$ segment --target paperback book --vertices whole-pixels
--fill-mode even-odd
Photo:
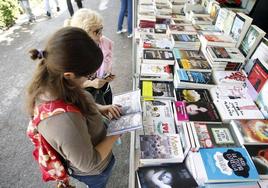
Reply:
[[[151,48],[168,49],[172,49],[173,47],[173,45],[170,38],[166,36],[164,36],[157,34],[142,34],[141,37],[141,43],[143,48]]]
[[[115,95],[113,98],[113,104],[120,105],[121,107],[121,117],[118,119],[114,119],[110,121],[107,130],[107,135],[115,135],[134,130],[142,128],[142,112],[140,100],[140,90],[136,90],[138,91],[135,91],[124,93],[120,95]]]
[[[265,119],[268,119],[268,100],[267,96],[268,92],[268,81],[266,81],[266,82],[259,93],[256,100],[256,103],[263,115],[264,115]]]
[[[197,135],[200,148],[205,148],[224,147],[239,147],[240,145],[239,141],[237,139],[234,131],[231,125],[229,124],[210,124],[200,123],[196,123],[190,122],[194,125],[195,131]]]
[[[191,25],[182,25],[170,24],[168,27],[168,33],[171,34],[197,34],[196,29]]]
[[[236,41],[234,40],[228,35],[218,32],[201,32],[203,33],[199,35],[200,40],[203,46],[204,44],[205,48],[207,46],[212,46],[229,47],[235,47],[236,43]]]
[[[233,126],[237,136],[241,144],[248,145],[259,145],[268,144],[268,136],[267,132],[268,128],[268,120],[264,120],[256,119],[248,120],[244,119],[246,120],[236,120],[231,122],[232,126]]]
[[[197,89],[179,88],[175,88],[175,96],[176,101],[193,102],[212,102],[211,96],[210,95],[209,90],[205,89]]]
[[[177,121],[187,121],[202,122],[215,123],[219,123],[222,121],[221,120],[216,108],[213,103],[205,102],[200,102],[188,103],[181,101],[176,101],[175,103],[176,111],[176,115]]]
[[[142,81],[143,80],[158,80],[167,81],[171,81],[173,80],[173,76],[172,72],[173,72],[171,65],[165,65],[159,64],[161,65],[151,64],[143,64],[142,62],[141,66],[141,70],[140,73]]]
[[[140,135],[140,163],[144,165],[155,165],[161,163],[179,163],[183,162],[184,158],[183,152],[179,135],[177,134],[167,134],[163,135]]]
[[[239,49],[246,58],[249,58],[252,54],[262,39],[265,35],[266,33],[258,27],[255,25],[251,25],[248,31],[242,41],[239,47]]]
[[[264,62],[268,62],[268,40],[267,38],[263,38],[261,42],[256,49],[253,54],[251,58],[252,59],[259,59],[259,61]]]
[[[162,188],[166,187],[173,188],[180,187],[195,188],[198,186],[195,180],[183,162],[179,164],[174,164],[157,166],[147,167],[142,167],[138,168],[137,173],[139,185],[139,188],[158,188],[156,187]]]
[[[179,79],[179,82],[182,83],[188,83],[201,84],[205,85],[209,84],[212,85],[214,84],[213,77],[211,72],[207,72],[193,71],[181,69],[177,70],[176,69],[176,73]],[[190,84],[189,86],[191,86]]]
[[[200,153],[204,166],[206,175],[205,182],[208,183],[238,182],[255,181],[259,181],[259,176],[257,171],[250,157],[245,149],[240,147],[231,147],[227,148],[220,148],[200,149]]]
[[[262,114],[256,105],[253,101],[254,100],[237,99],[229,100],[231,99],[228,99],[224,100],[214,101],[214,105],[215,104],[220,115],[222,120],[228,122],[231,120],[242,119],[262,119],[264,118]]]
[[[214,71],[213,74],[214,79],[217,85],[236,85],[241,86],[245,85],[245,82],[247,79],[246,75],[243,72],[239,71]]]
[[[176,134],[176,132],[173,114],[172,108],[171,101],[167,100],[153,100],[151,101],[144,101],[143,104],[143,124],[144,134],[148,135],[157,134]]]
[[[247,150],[258,172],[261,179],[268,179],[268,145],[245,145],[245,147]]]
[[[173,93],[174,87],[172,82],[151,81],[141,81],[141,86],[142,96],[145,100],[160,99],[169,99],[174,100],[174,95]]]
[[[173,65],[175,61],[174,56],[171,50],[167,50],[155,49],[157,50],[144,49],[143,52],[143,63],[163,64],[168,64]]]

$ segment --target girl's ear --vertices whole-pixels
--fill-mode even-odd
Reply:
[[[72,72],[66,72],[63,74],[65,79],[74,79],[75,78],[75,74]]]

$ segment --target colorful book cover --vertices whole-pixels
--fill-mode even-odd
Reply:
[[[212,100],[209,93],[209,90],[205,89],[189,89],[177,88],[175,89],[176,99],[177,101],[194,102],[212,102]]]
[[[267,83],[265,83],[260,91],[260,92],[257,97],[256,101],[257,105],[260,109],[266,120],[267,118],[268,120],[268,96],[267,98],[268,90],[268,81],[265,82]]]
[[[239,71],[214,71],[213,75],[215,80],[217,84],[237,84],[241,86],[244,85],[247,78],[245,74],[243,72]]]
[[[236,126],[239,132],[242,136],[243,142],[245,145],[252,144],[268,144],[268,120],[258,120],[254,119],[256,120],[238,120],[233,122],[234,126]]]
[[[268,179],[268,145],[245,145],[245,147],[247,150],[261,178],[262,179]]]
[[[146,162],[150,163],[158,162],[162,161],[163,163],[168,162],[182,162],[184,157],[179,135],[177,134],[166,134],[164,135],[140,135],[140,158],[141,162],[146,163]]]
[[[196,35],[184,34],[172,34],[173,38],[175,41],[176,42],[199,42],[198,36],[195,34]]]
[[[144,132],[146,135],[155,134],[176,134],[175,126],[172,108],[171,103],[171,101],[167,100],[154,100],[152,101],[144,101],[143,106],[143,120]]]
[[[180,187],[195,188],[198,186],[195,180],[183,162],[179,164],[166,165],[147,167],[140,167],[137,171],[139,181],[140,185],[140,188],[173,188]]]
[[[158,97],[172,98],[174,97],[173,92],[174,87],[172,82],[167,82],[149,81],[142,81],[142,96],[147,98]]]
[[[223,147],[235,147],[240,146],[240,145],[231,126],[228,124],[212,124],[198,123],[194,123],[194,127],[195,127],[199,142],[201,147],[204,148]]]
[[[209,122],[221,122],[221,120],[216,108],[213,103],[206,102],[202,102],[188,103],[181,101],[176,101],[175,104],[177,116],[177,120],[180,121],[190,121]]]
[[[258,60],[260,59],[256,59],[254,64],[251,70],[248,75],[248,79],[249,81],[258,93],[259,93],[266,81],[267,81],[268,77],[268,69]]]
[[[146,61],[146,59],[151,60],[172,60],[170,61],[174,60],[174,57],[172,51],[164,50],[144,50],[143,53],[143,57]]]
[[[189,71],[180,69],[176,71],[178,72],[177,73],[181,82],[200,83],[198,84],[214,84],[212,77],[212,73],[210,72],[203,72],[193,71]]]
[[[245,148],[233,148],[216,148],[204,149],[200,149],[200,154],[202,158],[206,172],[207,176],[207,182],[233,182],[254,181],[258,181],[259,177],[258,173],[250,157],[247,152]]]

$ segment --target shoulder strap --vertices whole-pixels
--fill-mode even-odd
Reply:
[[[43,137],[38,131],[37,128],[41,121],[52,116],[67,112],[73,112],[80,113],[79,109],[72,104],[68,104],[61,100],[54,100],[56,101],[51,101],[43,103],[35,108],[34,113],[34,117],[30,122],[27,130],[27,134],[33,143],[35,147],[33,153],[34,158],[38,161],[39,165],[44,181],[62,181],[68,183],[69,181],[67,172],[62,161],[62,157],[58,153]]]

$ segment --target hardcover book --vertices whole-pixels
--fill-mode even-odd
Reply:
[[[231,99],[228,99],[224,100],[214,101],[214,105],[215,104],[220,115],[222,120],[224,121],[228,121],[238,119],[262,119],[264,118],[262,114],[256,105],[253,101],[254,100],[237,99],[229,100]]]
[[[193,124],[197,134],[200,147],[203,148],[225,147],[238,147],[241,145],[240,144],[236,137],[235,133],[230,124],[210,124],[200,123],[196,123],[190,122]]]
[[[115,95],[113,98],[113,104],[116,104],[121,106],[121,114],[122,116],[118,119],[114,119],[110,121],[107,130],[107,135],[113,135],[122,134],[122,133],[142,128],[142,113],[140,99],[140,90],[124,93],[120,95]]]
[[[251,25],[248,31],[242,41],[239,47],[239,49],[246,58],[249,58],[252,54],[262,39],[265,35],[266,33],[258,27],[255,25]]]
[[[209,90],[205,89],[199,89],[175,88],[175,93],[176,101],[193,102],[212,102],[212,100],[210,95]]]
[[[259,176],[257,171],[251,159],[246,150],[247,149],[241,148],[230,147],[228,148],[220,148],[200,149],[200,153],[204,166],[206,174],[206,178],[205,182],[208,183],[236,182],[255,181],[259,181]]]
[[[240,120],[232,121],[231,123],[233,126],[237,136],[241,144],[247,145],[256,144],[260,145],[263,144],[268,144],[268,132],[267,134],[268,126],[268,120],[253,119],[251,120]]]
[[[143,63],[152,63],[157,64],[161,63],[164,64],[168,64],[173,65],[175,62],[174,56],[172,52],[173,51],[167,50],[160,50],[162,49],[154,50],[144,49],[143,52]]]
[[[182,148],[180,138],[178,134],[166,134],[164,135],[140,135],[140,162],[145,165],[148,164],[152,164],[151,165],[155,164],[164,163],[180,163],[183,161],[184,157]]]
[[[150,101],[144,101],[143,104],[143,118],[144,132],[146,135],[157,134],[176,134],[175,125],[172,108],[171,101],[167,100],[154,100]]]
[[[175,104],[177,116],[174,118],[177,118],[177,121],[193,121],[202,122],[219,123],[222,121],[221,120],[216,108],[213,103],[205,102],[200,102],[188,103],[181,101],[176,101]]]
[[[195,180],[183,162],[179,164],[174,164],[157,166],[149,167],[140,167],[137,171],[137,173],[139,181],[139,188],[158,188],[156,187],[162,188],[166,187],[167,188],[185,187],[190,188],[195,188],[198,186]]]
[[[142,81],[141,84],[142,97],[146,100],[149,100],[154,98],[163,99],[174,99],[174,96],[173,91],[174,87],[172,82],[151,81],[150,81]]]
[[[268,179],[268,145],[245,145],[245,147],[247,150],[257,170],[259,174],[261,179]]]

